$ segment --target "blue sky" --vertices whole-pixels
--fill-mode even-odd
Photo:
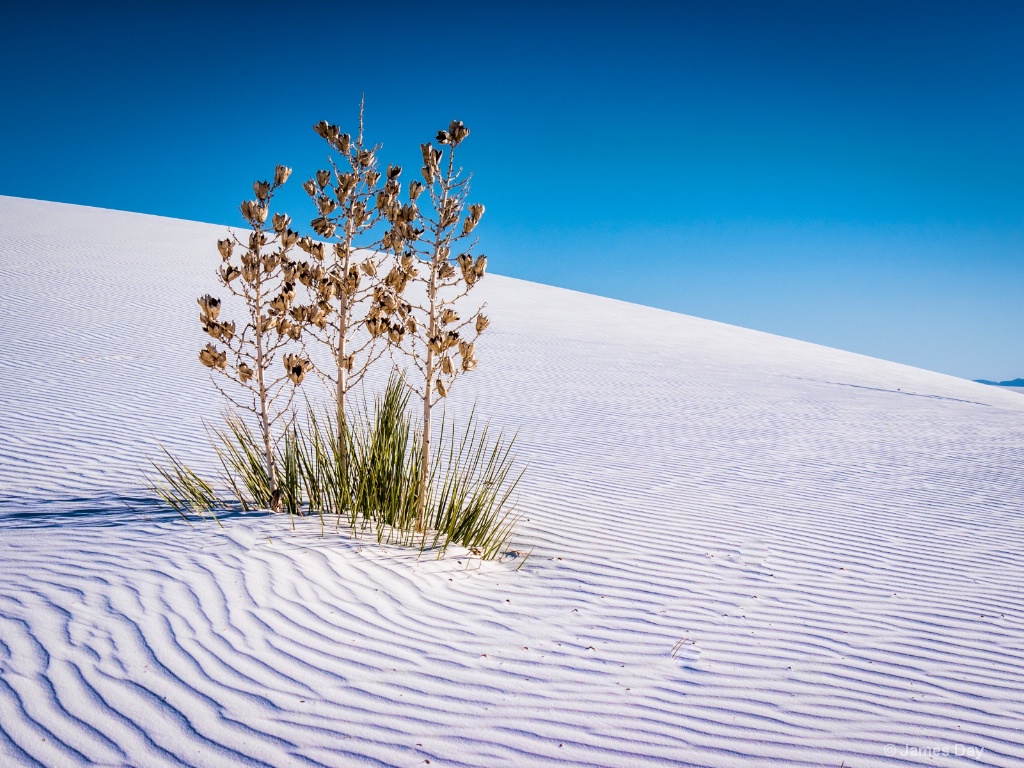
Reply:
[[[326,147],[309,127],[322,118],[350,127],[365,92],[368,137],[384,145],[382,159],[417,168],[420,144],[455,117],[472,129],[461,156],[488,211],[478,232],[493,271],[799,338],[969,378],[1006,379],[1024,375],[1024,8],[1020,2],[793,2],[424,4],[266,3],[255,0],[242,12],[225,4],[23,3],[6,7],[0,100],[0,193],[237,225],[236,205],[280,162],[304,176],[326,163]],[[313,216],[297,182],[280,201],[300,222]]]

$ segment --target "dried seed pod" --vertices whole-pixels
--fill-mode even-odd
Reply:
[[[438,143],[446,145],[450,143],[450,134],[446,131],[442,130],[437,133],[436,139]]]
[[[237,371],[240,382],[244,384],[248,382],[253,377],[254,373],[252,369],[245,363],[241,363],[238,367]]]
[[[342,173],[338,178],[338,187],[350,193],[355,187],[357,182],[357,178],[355,174],[351,172]]]
[[[275,185],[283,185],[289,178],[292,172],[291,168],[281,165],[277,165],[275,169]]]
[[[485,272],[487,261],[487,257],[484,255],[480,255],[477,259],[475,264],[473,270],[477,278],[482,278]]]
[[[401,166],[388,164],[387,169],[387,173],[386,171],[387,179],[390,181],[396,180],[400,175],[402,170]]]
[[[323,261],[325,254],[325,245],[321,242],[315,242],[310,244],[309,252],[313,257],[319,261]]]
[[[309,197],[314,198],[318,193],[318,191],[315,180],[309,179],[303,182],[303,188],[309,196]]]
[[[467,137],[470,132],[469,130],[462,121],[453,120],[450,124],[447,133],[453,146],[457,145]]]
[[[387,330],[388,326],[387,322],[381,318],[377,317],[370,317],[365,322],[367,328],[373,337],[377,337],[384,333]]]
[[[481,333],[486,330],[490,323],[489,318],[482,314],[478,314],[476,319],[475,326],[477,333]]]
[[[197,300],[197,302],[201,308],[201,319],[205,322],[213,322],[217,320],[221,307],[221,300],[210,295],[206,294]]]
[[[368,217],[365,204],[361,201],[353,203],[351,210],[351,218],[353,223],[357,228],[365,222]]]
[[[342,367],[346,370],[350,372],[353,370],[355,354],[351,354],[342,359]]]
[[[366,182],[368,187],[372,189],[377,183],[380,177],[379,173],[375,171],[368,171],[366,174]]]
[[[297,355],[291,354],[285,354],[283,357],[283,362],[287,377],[296,386],[302,383],[306,373],[310,369],[311,365],[309,361],[304,359]]]
[[[425,188],[424,184],[416,180],[410,182],[409,187],[409,196],[410,200],[415,201],[423,191]]]
[[[405,324],[407,329],[410,334],[415,334],[417,330],[418,325],[414,317],[410,316],[405,317]]]
[[[322,216],[314,219],[309,223],[317,234],[323,237],[332,237],[336,230],[335,225],[324,217]]]
[[[374,154],[372,150],[363,149],[358,152],[356,156],[356,161],[359,166],[364,167],[368,167],[374,162]]]
[[[372,277],[377,274],[377,265],[372,259],[368,259],[361,263],[360,267],[365,274]]]
[[[261,264],[264,271],[270,276],[280,263],[280,255],[276,253],[271,253],[264,256],[261,260]]]
[[[454,372],[454,367],[451,358],[448,356],[443,356],[441,360],[440,366],[443,373],[447,375],[452,375]]]
[[[223,260],[227,260],[232,256],[234,244],[231,239],[225,239],[223,240],[218,240],[217,244],[218,250]]]
[[[332,136],[331,126],[326,120],[322,120],[313,126],[313,130],[324,139],[330,139]]]
[[[263,233],[255,231],[250,233],[249,238],[249,249],[254,252],[259,250],[264,245],[267,243],[267,238]]]
[[[241,271],[236,267],[229,265],[223,265],[220,270],[220,275],[225,285],[230,283],[241,274]]]
[[[477,367],[477,360],[472,357],[461,357],[461,367],[464,372],[469,372],[473,370]]]
[[[227,357],[225,353],[221,352],[214,347],[212,343],[208,343],[199,353],[199,360],[203,365],[212,369],[225,369],[227,364]]]
[[[440,314],[440,322],[445,325],[458,321],[459,317],[457,313],[452,308],[447,308]]]
[[[281,244],[283,248],[288,249],[295,245],[299,241],[299,237],[298,233],[287,228],[281,235]]]
[[[333,212],[337,207],[337,203],[333,199],[324,196],[317,198],[316,205],[323,216],[326,216]]]
[[[392,268],[384,279],[384,284],[394,289],[401,281],[402,277],[401,272],[398,268]]]
[[[266,181],[256,181],[253,185],[253,189],[256,196],[261,202],[267,199],[270,189],[270,184]]]
[[[341,282],[341,286],[342,290],[345,294],[350,296],[356,293],[359,287],[360,279],[358,268],[353,265]]]
[[[404,336],[405,330],[404,326],[398,325],[390,325],[388,329],[388,334],[390,341],[394,344],[400,344]]]
[[[442,280],[446,280],[455,276],[455,268],[449,263],[444,263],[439,267],[438,274]]]
[[[459,213],[459,202],[454,198],[448,198],[442,205],[439,211],[440,225],[443,227],[447,227],[453,224],[457,221]]]
[[[317,185],[321,189],[325,188],[330,182],[331,175],[329,170],[325,170],[321,169],[316,171],[315,176]]]
[[[448,389],[443,380],[439,376],[435,382],[435,386],[438,393],[441,398],[446,398],[448,391]]]
[[[272,218],[272,225],[274,230],[279,233],[284,232],[288,227],[290,223],[290,217],[284,214],[274,214]]]

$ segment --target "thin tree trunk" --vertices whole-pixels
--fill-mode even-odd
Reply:
[[[259,390],[260,424],[263,439],[268,478],[270,497],[270,507],[273,512],[279,512],[281,504],[277,478],[276,466],[270,429],[269,398],[265,377],[265,371],[262,329],[257,328],[255,333],[256,355],[256,373]],[[255,284],[255,294],[254,303],[257,322],[261,322],[262,314],[262,277],[257,273]],[[254,253],[258,261],[260,257],[258,244]]]
[[[257,332],[256,337],[256,372],[259,388],[261,426],[268,476],[270,496],[270,505],[273,512],[280,512],[280,497],[277,478],[276,467],[270,430],[270,420],[267,388],[265,383],[262,338],[261,334]],[[257,308],[259,311],[259,293],[257,287]],[[260,317],[262,313],[258,313],[256,317]]]
[[[348,371],[346,366],[347,348],[347,329],[348,297],[342,292],[339,311],[339,320],[338,341],[336,353],[337,357],[337,373],[336,392],[337,408],[336,412],[337,420],[337,434],[340,446],[343,471],[347,473],[348,451],[346,432],[346,399],[348,387]]]
[[[423,422],[420,464],[420,491],[418,505],[416,528],[422,533],[425,529],[425,515],[427,499],[431,443],[431,407],[433,375],[433,351],[427,343],[425,366],[426,370],[423,404]],[[431,269],[431,275],[428,291],[428,301],[430,320],[428,339],[434,337],[437,332],[436,304],[436,271],[436,254]]]
[[[349,297],[345,291],[340,290],[338,326],[336,399],[337,437],[339,444],[342,480],[348,490],[349,464],[349,453],[347,425],[346,400],[349,383],[347,364],[347,337],[349,314]],[[351,249],[354,236],[354,231],[351,216],[351,199],[347,202],[348,210],[345,233],[345,254],[341,265],[343,278],[347,279],[351,258]]]

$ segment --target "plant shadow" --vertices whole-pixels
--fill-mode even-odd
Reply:
[[[196,521],[185,522],[180,514],[162,500],[138,491],[137,493],[99,493],[94,495],[41,498],[30,498],[0,495],[0,530],[20,528],[48,529],[70,527],[112,527],[142,524],[149,525],[174,522],[194,525]],[[268,512],[260,510],[246,512],[238,505],[217,509],[217,517],[222,520],[247,517],[266,516]]]

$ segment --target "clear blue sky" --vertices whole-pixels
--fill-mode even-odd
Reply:
[[[280,162],[305,175],[326,163],[326,146],[309,127],[320,118],[351,127],[365,91],[369,137],[384,144],[383,159],[418,168],[419,144],[456,117],[473,130],[461,154],[488,214],[478,232],[493,271],[777,333],[970,378],[1006,379],[1024,375],[1024,2],[843,2],[549,2],[416,4],[326,3],[168,4],[15,2],[5,5],[0,53],[0,193],[238,225],[237,203]],[[297,182],[281,201],[300,222],[312,215]]]

